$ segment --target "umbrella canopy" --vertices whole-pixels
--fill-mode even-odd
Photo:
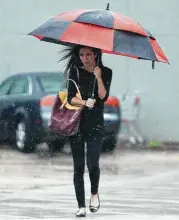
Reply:
[[[128,17],[118,13],[107,10],[95,9],[81,9],[70,11],[60,14],[49,20],[42,25],[31,32],[29,34],[43,41],[45,41],[65,45],[70,45],[77,44],[84,45],[101,49],[103,53],[108,53],[131,57],[134,58],[149,60],[160,62],[168,63],[168,60],[161,48],[154,37],[137,22]]]

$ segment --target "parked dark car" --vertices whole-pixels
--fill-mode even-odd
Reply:
[[[20,150],[24,152],[31,152],[35,150],[36,144],[44,142],[47,142],[52,149],[62,149],[67,138],[54,132],[48,128],[48,123],[50,116],[53,103],[55,96],[59,90],[65,90],[65,83],[63,73],[57,72],[32,72],[30,73],[19,73],[8,77],[0,84],[0,139],[16,146]],[[103,144],[103,151],[111,151],[115,148],[120,125],[120,105],[119,100],[115,97],[109,97],[105,104],[104,116],[105,122],[105,136]]]

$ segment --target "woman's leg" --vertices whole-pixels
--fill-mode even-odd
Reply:
[[[100,131],[97,130],[93,132],[86,137],[87,143],[87,166],[89,171],[89,175],[91,184],[91,193],[92,195],[96,195],[98,192],[99,183],[100,175],[99,161],[100,157],[101,150],[102,144],[102,135]]]
[[[82,136],[83,135],[78,134],[69,138],[73,158],[74,168],[74,179],[73,177],[74,183],[75,191],[78,204],[79,208],[87,206],[85,204],[85,199],[84,180],[85,162],[84,139]]]

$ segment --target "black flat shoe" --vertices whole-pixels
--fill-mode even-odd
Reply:
[[[99,205],[95,206],[92,204],[92,200],[90,198],[90,204],[89,208],[92,213],[94,213],[98,211],[100,207],[100,203],[99,194],[97,194],[98,204]]]
[[[75,216],[78,217],[86,217],[86,213],[85,209],[80,209],[76,212]]]

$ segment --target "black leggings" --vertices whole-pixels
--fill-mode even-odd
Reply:
[[[70,143],[73,157],[74,167],[74,182],[76,197],[78,204],[79,208],[87,206],[85,204],[85,197],[84,182],[85,160],[85,141],[87,145],[87,166],[89,171],[89,175],[91,184],[91,192],[92,194],[96,194],[98,193],[98,189],[99,181],[100,176],[99,161],[101,150],[102,133],[98,130],[93,130],[93,132],[78,133],[77,135],[70,137]]]

